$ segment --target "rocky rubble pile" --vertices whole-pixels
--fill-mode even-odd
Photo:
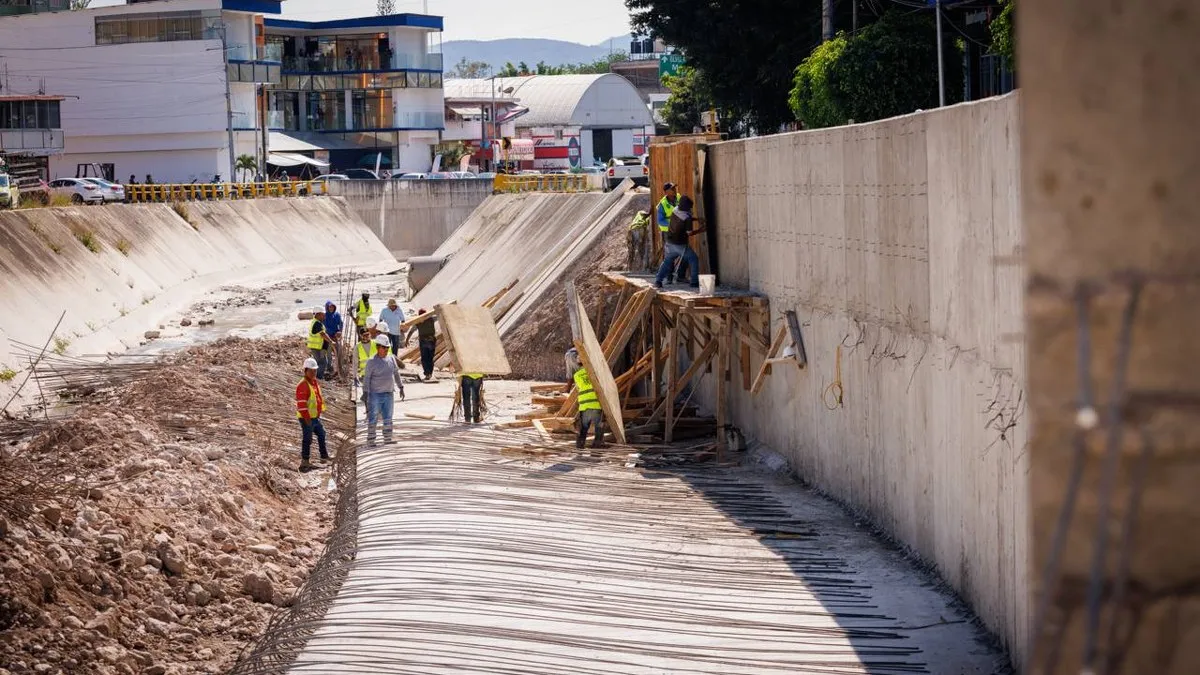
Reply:
[[[262,629],[274,610],[289,603],[319,554],[333,520],[336,469],[303,475],[296,472],[298,434],[292,401],[301,350],[294,339],[267,342],[233,339],[190,350],[143,376],[96,396],[67,418],[0,450],[0,462],[28,467],[28,478],[67,472],[65,483],[79,488],[23,504],[0,498],[0,673],[179,674],[224,672]]]

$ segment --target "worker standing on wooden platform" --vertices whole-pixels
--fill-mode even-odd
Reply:
[[[392,443],[395,395],[398,388],[400,400],[405,397],[403,382],[395,360],[391,354],[391,339],[386,335],[379,335],[374,339],[375,355],[367,361],[363,378],[363,388],[367,398],[368,429],[367,433],[368,447],[375,447],[377,424],[382,420],[384,443]]]
[[[432,379],[435,364],[436,336],[435,318],[429,318],[413,326],[404,337],[403,341],[406,346],[415,331],[418,336],[418,343],[424,376],[424,380],[428,381]],[[427,310],[423,308],[418,311],[418,316],[427,315]]]
[[[466,423],[481,423],[481,399],[484,374],[478,373],[464,373],[460,379],[460,388],[462,400],[462,407]]]
[[[669,229],[666,235],[665,252],[664,260],[656,276],[655,283],[656,288],[663,288],[664,281],[669,281],[676,261],[682,258],[693,272],[690,286],[697,289],[699,285],[699,258],[689,245],[690,237],[703,232],[704,228],[691,229],[693,225],[698,222],[690,213],[694,203],[690,197],[683,196],[671,215]],[[682,264],[680,270],[681,275],[686,268]]]
[[[326,434],[320,419],[325,407],[317,375],[318,365],[316,359],[310,358],[304,362],[304,377],[296,387],[296,397],[297,417],[302,428],[302,439],[300,472],[308,472],[313,468],[310,462],[312,439],[315,434],[318,442],[320,461],[326,463],[329,459],[326,442]]]
[[[656,220],[664,246],[665,252],[667,241],[667,235],[669,231],[671,219],[678,205],[679,199],[677,187],[674,183],[668,182],[663,185],[664,196],[656,206]],[[688,269],[684,262],[678,262],[678,270],[674,272],[678,283],[684,283]]]
[[[579,431],[576,442],[577,449],[583,449],[590,429],[594,427],[595,433],[593,448],[603,448],[603,418],[602,409],[597,392],[592,384],[590,376],[585,368],[580,366],[573,375],[574,384],[578,392],[579,426]]]

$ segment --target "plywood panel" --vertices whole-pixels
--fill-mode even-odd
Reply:
[[[452,362],[459,373],[481,373],[489,375],[507,375],[512,372],[496,325],[489,310],[483,307],[458,304],[448,304],[435,307],[443,331],[450,342]]]

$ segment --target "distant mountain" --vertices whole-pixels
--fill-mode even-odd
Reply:
[[[487,63],[498,71],[508,62],[518,64],[523,61],[531,67],[541,62],[554,66],[595,61],[608,55],[612,51],[629,51],[631,37],[623,34],[601,44],[591,46],[560,40],[516,38],[485,41],[465,40],[444,42],[442,46],[446,71],[451,71],[464,57],[469,61],[479,61]]]

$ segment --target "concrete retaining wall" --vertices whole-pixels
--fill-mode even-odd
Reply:
[[[218,286],[296,273],[344,270],[385,271],[398,266],[394,258],[338,197],[186,203],[187,221],[167,204],[50,208],[0,212],[0,368],[19,370],[9,339],[42,346],[62,313],[67,312],[57,335],[69,341],[68,354],[102,353],[135,345],[144,331],[155,328],[162,319],[193,303],[198,296]],[[94,241],[95,253],[82,240]],[[0,383],[0,395],[9,386]]]
[[[758,397],[732,385],[731,414],[735,425],[788,457],[799,476],[858,510],[933,564],[1019,657],[1027,643],[1027,426],[1024,418],[1021,269],[1011,261],[1020,246],[1017,98],[1008,97],[870,124],[723,143],[710,146],[721,283],[748,287],[769,294],[775,322],[790,308],[798,311],[811,363],[807,370],[778,366]],[[830,387],[841,381],[845,406],[838,407]],[[735,362],[733,383],[741,382]]]
[[[431,254],[451,235],[492,192],[493,181],[480,179],[432,180],[330,181],[329,186],[330,194],[343,197],[360,219],[370,227],[398,259]]]

